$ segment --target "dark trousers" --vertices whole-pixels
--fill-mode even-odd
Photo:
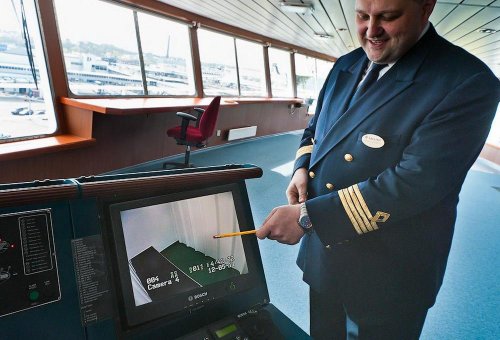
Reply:
[[[342,303],[329,292],[328,294],[322,294],[310,289],[310,328],[311,336],[317,340],[327,339],[342,340],[346,339],[351,340],[375,340],[379,339],[388,340],[418,340],[424,324],[427,310],[412,311],[405,314],[394,315],[392,318],[386,319],[382,322],[372,322],[365,324],[361,322],[357,323],[349,318]]]

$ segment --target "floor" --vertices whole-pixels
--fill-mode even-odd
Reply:
[[[458,217],[455,234],[444,282],[434,307],[430,309],[422,334],[421,339],[500,339],[500,293],[499,266],[496,261],[500,242],[500,167],[485,160],[478,160],[468,175],[464,184],[458,209]],[[191,161],[198,166],[218,165],[236,163],[250,163],[261,167],[264,173],[263,178],[248,180],[247,185],[255,224],[258,228],[271,209],[278,205],[286,204],[285,189],[290,179],[295,153],[300,140],[300,132],[290,133],[237,142],[224,146],[193,152]],[[259,244],[272,303],[287,315],[305,331],[309,330],[308,301],[308,286],[301,281],[301,273],[295,264],[299,246],[282,245],[273,241],[263,240]],[[127,171],[159,170],[160,160],[137,167],[126,169]],[[181,156],[168,159],[170,160],[183,160]]]

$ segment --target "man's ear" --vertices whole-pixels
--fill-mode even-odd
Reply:
[[[423,0],[423,7],[422,5],[423,12],[423,16],[427,22],[432,13],[434,9],[436,2],[436,0]]]

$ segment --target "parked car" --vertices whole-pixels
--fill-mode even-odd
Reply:
[[[31,115],[33,114],[33,110],[26,108],[22,110],[17,113],[17,115]]]
[[[23,110],[28,109],[27,107],[19,107],[21,108],[17,108],[11,111],[12,114],[15,115],[19,115],[19,112]]]

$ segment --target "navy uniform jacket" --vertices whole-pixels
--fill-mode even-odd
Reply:
[[[442,282],[453,233],[459,192],[467,172],[483,147],[500,98],[500,82],[481,61],[440,37],[431,26],[425,35],[357,101],[346,110],[350,97],[359,81],[367,62],[367,57],[361,48],[338,59],[326,80],[318,99],[316,114],[305,131],[296,157],[295,170],[304,166],[309,171],[307,208],[315,231],[303,238],[297,262],[303,273],[304,280],[316,291],[326,293],[331,289],[337,290],[348,313],[355,320],[376,320],[414,308],[427,308],[433,305]]]

